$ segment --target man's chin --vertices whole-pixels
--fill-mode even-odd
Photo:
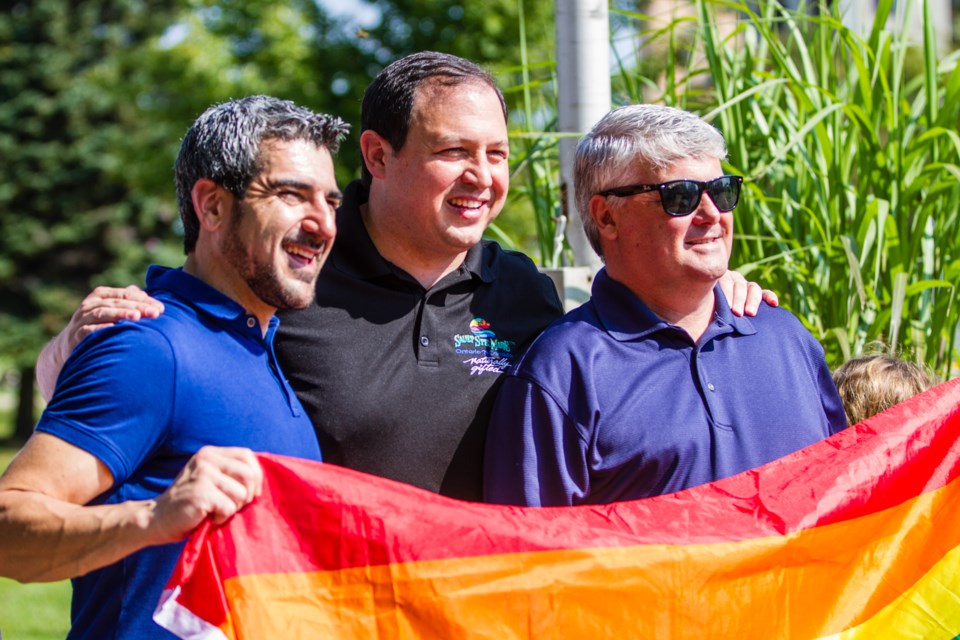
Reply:
[[[280,304],[276,305],[278,309],[291,310],[303,309],[308,307],[315,301],[315,285],[311,285],[308,292],[304,292],[302,295],[290,294],[283,296],[279,299]]]
[[[311,305],[315,299],[316,287],[316,281],[312,280],[309,282],[297,280],[293,286],[282,287],[274,281],[274,286],[267,288],[260,286],[252,287],[254,291],[262,301],[279,310],[292,310],[303,309]]]
[[[473,225],[461,227],[448,236],[448,243],[451,248],[455,248],[461,252],[467,251],[480,242],[487,227],[486,223],[478,223]]]
[[[277,307],[278,309],[289,310],[301,310],[309,307],[314,301],[316,297],[312,296],[310,298],[292,303],[287,306],[283,307]]]

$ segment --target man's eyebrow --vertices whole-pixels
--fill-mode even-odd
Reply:
[[[291,178],[277,178],[268,180],[267,179],[266,184],[269,190],[274,191],[285,188],[303,191],[323,191],[312,184],[304,181]],[[324,194],[326,198],[332,198],[342,202],[343,194],[338,188]]]
[[[312,184],[299,180],[290,178],[276,178],[265,181],[267,185],[270,189],[291,188],[301,190],[311,190],[314,188]]]
[[[475,140],[469,137],[460,136],[455,134],[449,135],[439,135],[427,141],[436,146],[447,146],[445,145],[457,146],[470,145],[475,144]],[[490,147],[505,147],[509,146],[509,138],[491,142],[486,146]]]

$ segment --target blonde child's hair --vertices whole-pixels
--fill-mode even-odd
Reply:
[[[854,425],[939,383],[938,377],[922,365],[885,354],[875,354],[856,357],[846,362],[834,372],[833,377],[843,404],[849,425]]]

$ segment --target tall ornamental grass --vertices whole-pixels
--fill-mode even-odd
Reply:
[[[626,22],[638,47],[619,59],[621,72],[613,79],[618,102],[660,102],[700,112],[724,133],[729,149],[729,171],[745,175],[744,196],[736,212],[734,264],[750,278],[778,292],[782,304],[798,315],[825,346],[832,367],[878,342],[891,351],[924,362],[947,378],[956,366],[956,337],[960,308],[956,292],[960,270],[960,135],[960,74],[956,52],[938,59],[929,10],[924,5],[922,41],[910,42],[902,15],[893,15],[893,0],[880,0],[875,21],[869,33],[858,34],[843,26],[836,3],[822,3],[813,10],[787,11],[775,3],[697,0],[689,13],[661,21],[640,13],[617,12],[620,27]]]
[[[510,108],[510,187],[505,215],[489,226],[487,234],[508,248],[524,251],[541,266],[551,268],[570,264],[571,253],[563,238],[567,222],[559,172],[559,150],[557,128],[556,68],[550,52],[539,49],[531,51],[528,45],[524,0],[517,0],[519,20],[519,65],[496,69]],[[532,223],[532,234],[518,224],[521,220]],[[542,30],[546,25],[534,25]],[[534,41],[544,41],[542,36]]]

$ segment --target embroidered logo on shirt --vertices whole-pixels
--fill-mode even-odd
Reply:
[[[480,375],[486,373],[501,374],[511,365],[514,355],[515,341],[498,339],[489,322],[482,318],[474,318],[469,323],[470,334],[459,334],[454,336],[454,344],[455,352],[459,355],[470,356],[462,362],[471,367],[471,375]]]

